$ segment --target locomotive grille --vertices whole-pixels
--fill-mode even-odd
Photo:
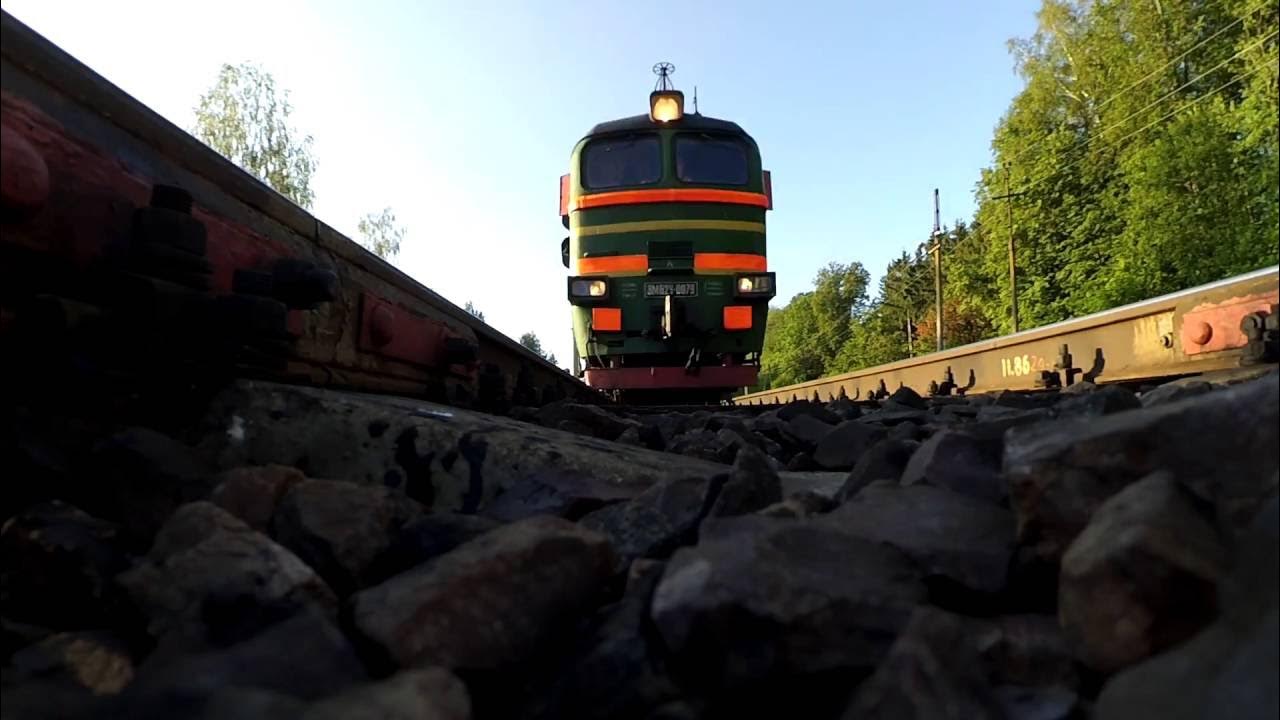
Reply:
[[[651,241],[648,246],[649,265],[650,271],[691,270],[693,266],[693,243],[688,241]]]

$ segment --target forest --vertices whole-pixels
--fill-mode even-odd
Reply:
[[[1010,238],[1015,248],[1017,331],[1045,325],[1276,264],[1280,256],[1280,136],[1277,129],[1277,3],[1273,0],[1044,0],[1033,37],[1009,41],[1013,62],[1025,84],[995,128],[991,163],[976,177],[974,218],[957,220],[890,263],[873,294],[867,269],[858,261],[832,262],[818,270],[810,290],[769,311],[760,388],[776,387],[932,352],[937,349],[934,263],[930,248],[942,251],[942,344],[951,347],[1014,332],[1010,275]]]

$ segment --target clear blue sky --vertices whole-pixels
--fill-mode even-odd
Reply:
[[[769,216],[769,265],[778,275],[780,305],[808,287],[817,269],[828,261],[861,261],[876,280],[890,258],[924,240],[932,224],[932,188],[941,189],[944,222],[970,217],[978,170],[989,161],[992,129],[1020,87],[1006,41],[1033,33],[1038,0],[871,2],[475,2],[232,0],[211,4],[160,1],[4,0],[8,11],[178,125],[189,128],[198,96],[211,85],[222,62],[260,61],[293,96],[295,125],[316,138],[315,215],[351,235],[360,215],[391,205],[408,232],[397,266],[460,305],[472,299],[495,327],[513,337],[532,329],[565,366],[570,358],[569,316],[559,255],[558,176],[565,172],[571,146],[595,122],[645,112],[653,63],[666,59],[677,66],[674,82],[690,96],[696,83],[702,113],[736,121],[755,137],[773,177],[776,209]]]

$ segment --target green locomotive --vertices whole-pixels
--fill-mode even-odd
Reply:
[[[659,83],[650,96],[650,113],[597,124],[572,150],[569,173],[561,177],[560,214],[569,234],[562,245],[562,260],[570,272],[567,285],[573,318],[575,365],[588,385],[620,395],[720,398],[756,383],[770,299],[775,295],[775,277],[767,268],[765,213],[772,208],[770,177],[763,169],[756,141],[735,123],[698,114],[684,111],[684,95],[670,84],[671,65],[662,62],[654,68]]]

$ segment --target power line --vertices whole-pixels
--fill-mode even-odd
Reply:
[[[1274,64],[1276,60],[1272,59],[1270,63],[1261,63],[1242,75],[1238,76],[1209,92],[1190,101],[1168,113],[1106,145],[1102,149],[1114,148],[1130,138],[1150,128],[1158,123],[1174,116],[1217,94],[1223,90],[1251,76],[1261,70]],[[1083,156],[1028,184],[1022,192],[1027,192],[1041,183],[1072,168],[1087,159],[1089,156]]]
[[[1194,51],[1241,22],[1257,10],[1272,4],[1270,0],[1266,0],[1247,10],[1237,19],[1227,24],[1143,77],[1118,91],[1109,97],[1092,110],[1096,113],[1099,112],[1113,101],[1121,97],[1165,70]],[[1047,135],[1020,152],[1006,162],[1011,164],[1017,161],[1047,141],[1050,136]]]

